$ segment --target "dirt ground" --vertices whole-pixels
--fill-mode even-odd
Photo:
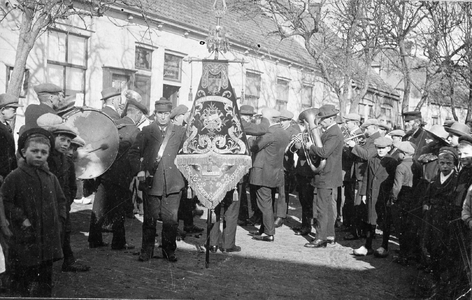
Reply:
[[[362,245],[364,240],[352,241],[343,241],[344,232],[337,232],[337,243],[321,249],[310,249],[302,246],[310,239],[295,235],[291,227],[299,224],[301,209],[296,194],[291,199],[287,224],[276,230],[275,242],[271,243],[255,241],[247,233],[255,227],[237,227],[237,244],[243,248],[239,253],[224,254],[220,252],[210,255],[210,267],[205,269],[205,256],[203,245],[207,234],[188,236],[178,243],[177,256],[179,260],[175,263],[171,263],[161,258],[154,258],[147,262],[139,262],[137,254],[141,239],[141,223],[139,219],[127,219],[126,226],[127,242],[136,246],[136,250],[128,251],[114,251],[109,248],[89,249],[87,239],[91,205],[74,204],[71,216],[73,227],[72,244],[76,257],[81,261],[91,265],[91,271],[83,273],[65,273],[60,270],[61,262],[55,263],[53,297],[80,298],[185,299],[399,299],[420,299],[419,295],[413,288],[423,276],[414,266],[404,267],[393,262],[393,251],[399,247],[392,241],[389,258],[381,259],[370,256],[360,258],[352,256],[352,250]],[[196,219],[196,225],[206,227],[206,219]],[[104,240],[110,243],[112,237],[110,233],[104,233]],[[374,248],[379,246],[381,238],[377,237],[374,243]],[[156,255],[162,255],[157,249]]]

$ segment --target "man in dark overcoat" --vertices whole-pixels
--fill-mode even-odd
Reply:
[[[107,115],[113,120],[115,121],[121,118],[120,111],[121,96],[121,92],[118,89],[111,87],[107,88],[106,88],[101,92],[102,96],[101,100],[103,100],[104,101],[102,110],[101,111]]]
[[[422,116],[420,111],[410,111],[403,113],[404,121],[404,126],[406,134],[403,138],[403,141],[409,141],[415,145],[417,149],[421,149],[425,145],[427,134],[423,127]],[[412,159],[417,160],[420,155],[422,154],[421,151],[417,151]]]
[[[153,255],[156,231],[156,221],[160,213],[163,221],[162,234],[162,254],[169,262],[177,262],[175,254],[178,225],[178,212],[182,191],[185,186],[184,178],[174,163],[177,153],[182,147],[185,137],[185,127],[170,123],[170,113],[172,109],[172,103],[164,98],[155,102],[156,121],[150,125],[143,128],[143,131],[139,133],[135,142],[130,150],[130,159],[133,169],[133,174],[137,174],[139,180],[146,183],[144,202],[144,217],[141,253],[139,257],[139,261],[148,261]]]
[[[284,153],[283,167],[284,165],[284,180],[283,184],[279,188],[279,194],[277,199],[274,199],[274,210],[276,215],[275,224],[276,228],[281,227],[283,224],[287,216],[289,199],[289,194],[293,189],[295,183],[294,162],[293,152],[288,151]],[[282,126],[287,133],[290,139],[297,134],[301,132],[299,125],[293,121],[294,114],[286,109],[280,109],[281,116],[280,121]]]
[[[355,161],[352,167],[352,172],[356,182],[355,188],[354,211],[354,218],[350,229],[350,233],[343,238],[346,240],[352,240],[359,239],[360,237],[366,229],[367,209],[366,205],[360,200],[359,192],[363,178],[365,174],[368,160],[376,155],[377,153],[374,143],[374,140],[381,136],[378,130],[378,121],[375,119],[370,119],[362,124],[361,128],[365,130],[365,134],[367,137],[363,145],[356,144],[354,141],[348,141],[347,144],[351,149],[351,155],[354,156]]]
[[[17,107],[21,107],[23,105],[20,105],[18,99],[8,94],[1,94],[0,97],[0,166],[0,186],[6,176],[17,167],[17,162],[15,154],[15,143],[12,130],[8,122],[12,121],[15,117]]]
[[[305,247],[312,248],[326,247],[328,240],[328,236],[335,237],[334,227],[336,218],[336,200],[333,196],[333,191],[342,185],[342,155],[344,138],[335,118],[339,111],[332,104],[327,104],[320,107],[319,112],[316,116],[320,119],[318,124],[322,127],[324,131],[321,137],[322,146],[318,146],[310,142],[306,144],[310,149],[310,154],[327,160],[324,168],[320,173],[315,175],[314,182],[317,192],[315,205],[317,214],[316,239],[309,243],[305,244]],[[310,128],[315,136],[318,134],[316,128]]]
[[[55,114],[60,102],[64,101],[64,96],[62,88],[54,84],[50,83],[46,83],[37,85],[33,88],[37,95],[39,100],[40,104],[32,104],[28,105],[25,111],[25,124],[20,131],[20,133],[26,130],[33,128],[38,127],[37,120],[39,117],[47,113]]]
[[[345,143],[343,148],[342,163],[343,174],[344,194],[344,202],[341,209],[339,201],[339,194],[338,197],[338,211],[341,212],[342,222],[345,228],[350,230],[354,223],[355,215],[355,210],[354,206],[357,187],[357,182],[363,178],[358,179],[359,175],[358,169],[356,166],[361,159],[351,153],[352,148]],[[343,117],[345,123],[344,127],[348,130],[349,138],[364,134],[360,127],[360,115],[355,113],[351,113],[344,116]],[[348,141],[352,141],[353,145],[358,144],[359,138],[353,138]],[[344,139],[348,138],[345,134]]]
[[[281,185],[284,179],[283,162],[284,152],[291,139],[288,134],[279,123],[280,112],[272,108],[263,108],[262,113],[263,117],[269,120],[269,128],[267,133],[257,140],[251,149],[255,154],[255,158],[250,173],[250,184],[254,185],[256,190],[256,197],[258,206],[262,213],[263,221],[259,231],[253,233],[253,238],[257,240],[273,242],[275,233],[274,214],[272,204],[272,198],[275,193],[275,189]]]
[[[133,99],[129,99],[125,117],[116,121],[120,140],[117,157],[112,165],[99,179],[100,183],[94,202],[90,225],[89,239],[89,247],[94,248],[107,245],[103,242],[101,232],[105,215],[112,221],[113,236],[111,248],[114,250],[119,250],[134,249],[133,245],[127,244],[125,236],[125,224],[126,207],[131,198],[131,193],[129,186],[132,180],[132,170],[130,162],[128,158],[129,150],[134,143],[140,130],[136,125],[141,119],[142,115],[147,113],[147,108],[142,104]]]
[[[372,242],[378,220],[378,216],[383,217],[381,214],[384,210],[382,209],[389,198],[395,177],[395,172],[398,162],[387,154],[391,149],[392,143],[391,139],[384,137],[378,137],[374,142],[377,151],[377,155],[369,159],[366,171],[364,175],[360,192],[362,202],[366,203],[367,207],[367,218],[368,228],[366,241],[364,246],[354,250],[354,255],[363,256],[373,254]]]

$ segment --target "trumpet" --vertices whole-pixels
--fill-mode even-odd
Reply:
[[[350,140],[354,140],[358,145],[360,143],[361,139],[365,138],[365,134],[363,133],[361,133],[356,135],[352,135],[349,137],[344,139],[344,142],[346,142]]]
[[[345,125],[340,126],[340,127],[344,137],[344,143],[346,143],[351,140],[354,140],[355,143],[361,145],[364,143],[365,143],[365,135],[364,133],[356,134],[351,134],[350,132]]]

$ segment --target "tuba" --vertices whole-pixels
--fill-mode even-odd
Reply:
[[[310,108],[305,110],[300,113],[299,117],[299,121],[303,121],[307,127],[306,129],[308,132],[304,134],[305,137],[318,147],[322,147],[323,145],[320,138],[321,133],[319,131],[320,127],[316,125],[316,115],[318,110],[314,108]],[[310,167],[315,174],[319,173],[323,170],[326,165],[326,159],[322,159],[318,157],[314,157],[309,154],[309,149],[306,148],[306,143],[303,143],[303,147],[305,154],[307,158],[307,162]],[[308,129],[317,130],[319,134],[315,135]]]

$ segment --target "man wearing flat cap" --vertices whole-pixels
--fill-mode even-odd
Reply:
[[[332,104],[327,104],[320,107],[316,116],[319,120],[319,125],[323,128],[324,132],[320,137],[317,128],[308,128],[316,139],[321,139],[321,145],[314,144],[310,142],[306,144],[310,150],[310,154],[326,160],[326,164],[323,170],[319,174],[315,174],[314,185],[317,189],[315,204],[317,215],[316,239],[312,242],[305,244],[305,247],[312,248],[326,247],[328,242],[334,242],[335,234],[334,228],[336,217],[336,199],[333,198],[333,193],[338,187],[342,186],[342,155],[344,140],[341,130],[337,124],[335,119],[339,111]],[[332,238],[328,241],[328,237]]]
[[[129,187],[133,177],[131,166],[128,156],[129,149],[133,145],[140,130],[137,126],[143,115],[148,114],[148,109],[141,103],[133,99],[128,99],[126,113],[124,117],[115,121],[118,130],[119,138],[119,147],[116,159],[110,167],[104,174],[100,176],[99,184],[93,205],[90,224],[89,237],[88,239],[90,248],[95,248],[107,245],[103,242],[102,235],[102,227],[106,219],[111,220],[112,224],[113,236],[111,246],[112,250],[125,250],[134,249],[133,245],[127,243],[125,233],[125,218],[127,211],[132,211],[131,193]]]
[[[288,208],[289,198],[289,194],[292,190],[294,186],[295,174],[293,173],[294,169],[294,159],[293,152],[287,151],[284,156],[283,162],[284,170],[284,184],[279,187],[279,194],[277,199],[275,199],[276,203],[275,208],[275,213],[276,217],[275,224],[276,228],[281,227],[283,224],[287,214]],[[297,134],[301,132],[300,128],[297,122],[293,121],[294,114],[286,109],[280,109],[280,122],[283,128],[291,139]]]
[[[255,156],[249,179],[251,184],[255,186],[257,204],[262,213],[262,224],[259,230],[253,233],[253,239],[261,241],[273,242],[275,233],[274,214],[272,206],[272,196],[275,192],[276,188],[281,186],[284,182],[283,159],[285,149],[290,142],[290,138],[287,133],[280,124],[280,112],[272,108],[264,108],[262,111],[263,118],[267,119],[269,123],[269,127],[268,132],[259,139],[257,139],[251,149]]]
[[[384,212],[383,208],[388,200],[393,184],[397,162],[387,154],[391,150],[392,140],[386,137],[379,137],[373,141],[376,149],[376,155],[368,160],[360,191],[359,193],[363,202],[367,205],[367,217],[366,222],[368,226],[365,245],[353,251],[354,255],[359,256],[363,256],[373,254],[372,242],[375,234],[376,225],[384,220]]]
[[[101,100],[103,100],[103,106],[101,111],[107,115],[113,120],[115,121],[121,118],[121,107],[120,109],[121,101],[121,92],[117,89],[113,87],[110,87],[106,88],[101,92],[102,96]]]
[[[378,128],[378,121],[375,119],[369,119],[362,124],[362,126],[365,130],[365,134],[366,138],[364,144],[360,145],[351,140],[346,143],[351,149],[351,155],[354,156],[354,160],[352,172],[356,182],[355,185],[354,212],[353,222],[351,222],[350,233],[343,238],[346,240],[355,240],[360,238],[366,230],[367,214],[367,207],[365,203],[361,201],[359,193],[365,173],[368,160],[377,154],[376,148],[374,142],[380,135]]]
[[[182,147],[185,137],[185,128],[169,121],[173,103],[163,98],[155,102],[155,122],[148,126],[144,127],[137,137],[129,152],[129,158],[133,172],[145,186],[143,233],[141,253],[138,259],[142,261],[148,261],[153,255],[156,232],[156,223],[160,212],[163,221],[162,234],[162,256],[171,262],[178,261],[175,252],[177,247],[176,240],[178,225],[178,213],[182,191],[185,186],[184,178],[174,163],[177,153]]]
[[[64,96],[62,88],[54,84],[50,83],[46,83],[44,84],[40,84],[34,87],[34,91],[35,91],[40,102],[40,105],[32,104],[28,105],[25,111],[25,125],[22,129],[22,131],[27,130],[31,128],[38,127],[37,120],[40,116],[47,113],[51,113],[55,114],[61,102],[64,100]]]
[[[354,209],[355,198],[357,182],[362,180],[362,178],[358,179],[358,171],[355,164],[359,159],[359,158],[351,153],[351,149],[346,143],[343,149],[342,161],[343,177],[343,187],[338,189],[338,197],[337,202],[338,216],[337,221],[341,221],[345,228],[351,228],[355,218]],[[353,145],[358,144],[365,138],[360,127],[360,115],[355,113],[350,113],[343,116],[344,122],[344,128],[347,129],[349,137],[344,133],[344,138],[350,138],[351,138]],[[344,201],[344,205],[340,206]],[[340,197],[344,197],[344,200]]]
[[[390,125],[386,123],[380,123],[379,121],[378,126],[379,132],[381,136],[385,136],[389,137],[387,135],[388,133],[391,129]]]
[[[9,122],[11,122],[15,119],[16,113],[16,108],[23,106],[19,104],[18,99],[9,94],[1,94],[0,97],[0,167],[0,185],[2,184],[3,180],[6,176],[17,167],[17,161],[15,153],[15,143],[12,129]]]
[[[190,112],[188,106],[182,104],[172,109],[170,117],[171,120],[174,124],[182,126],[186,126]]]
[[[257,205],[257,203],[254,186],[249,184],[249,174],[246,174],[243,178],[239,187],[240,207],[238,218],[238,225],[244,226],[248,223],[255,225],[256,224],[260,224],[262,219],[262,214]],[[248,105],[241,105],[239,112],[241,117],[242,126],[245,132],[249,144],[251,145],[257,136],[260,136],[266,133],[269,127],[269,123],[267,119],[261,119],[261,123],[257,124],[253,116],[256,114],[254,106]],[[250,217],[249,207],[246,190],[250,185],[250,193],[251,208],[252,212]],[[249,151],[254,161],[254,154],[249,150]]]
[[[388,135],[392,140],[392,149],[389,154],[389,155],[398,160],[399,152],[396,146],[396,143],[401,142],[403,137],[405,134],[406,133],[402,130],[401,130],[397,129],[399,130],[394,130],[388,133]]]

